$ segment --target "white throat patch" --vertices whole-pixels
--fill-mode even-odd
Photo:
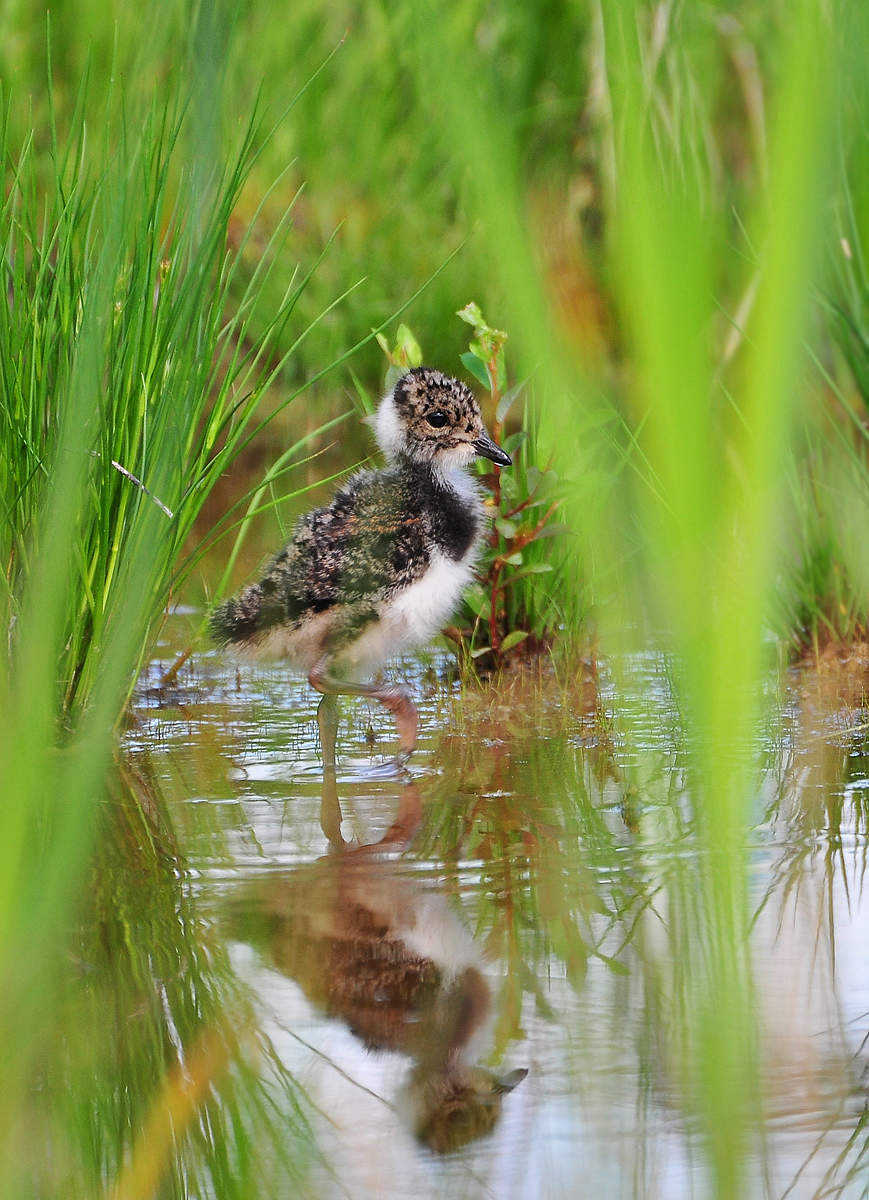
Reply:
[[[391,461],[396,457],[400,450],[404,440],[401,423],[395,405],[392,394],[390,393],[383,398],[376,412],[374,423],[375,436],[379,446],[386,459]]]

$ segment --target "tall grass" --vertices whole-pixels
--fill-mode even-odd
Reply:
[[[117,1195],[186,1194],[194,1179],[216,1196],[268,1191],[270,1171],[291,1172],[283,1116],[300,1132],[294,1089],[280,1071],[261,1079],[255,1062],[269,1057],[222,956],[204,951],[191,905],[182,931],[149,919],[133,899],[140,877],[170,913],[183,862],[159,794],[116,786],[115,742],[136,678],[165,612],[207,549],[225,537],[225,587],[242,538],[308,451],[317,421],[276,455],[271,467],[201,536],[196,521],[215,483],[305,387],[287,383],[301,345],[341,302],[340,294],[307,320],[297,310],[314,269],[287,268],[299,194],[278,177],[244,222],[243,190],[276,127],[252,107],[223,149],[221,75],[231,21],[203,8],[157,94],[142,99],[142,67],[155,69],[143,39],[138,72],[115,93],[112,73],[93,85],[86,68],[76,96],[57,104],[49,51],[43,127],[23,121],[18,91],[4,96],[0,152],[9,183],[2,209],[4,295],[0,310],[0,554],[4,645],[0,660],[0,740],[8,802],[0,815],[0,1010],[10,1047],[0,1100],[0,1175],[5,1195],[28,1194],[33,1139],[58,1142],[44,1185],[82,1196],[115,1178]],[[148,931],[189,963],[188,990],[170,984],[147,943]],[[104,1055],[92,1044],[111,993],[115,993],[121,1026]],[[106,918],[106,877],[114,878],[112,901],[130,912],[130,930]],[[54,1026],[85,1043],[68,1060]],[[78,978],[64,957],[75,938],[83,961]],[[91,88],[96,86],[105,109],[95,125]],[[46,1094],[35,1110],[28,1101],[38,1079]],[[322,360],[307,382],[314,382],[337,364]],[[74,1103],[63,1102],[68,1077],[76,1077]],[[374,337],[366,329],[339,361]],[[170,53],[162,24],[157,49]],[[118,822],[126,837],[111,840]]]
[[[263,250],[259,268],[229,309],[240,253],[254,229],[241,233],[239,250],[228,254],[229,225],[242,183],[254,158],[254,124],[245,130],[234,161],[225,168],[214,162],[180,174],[179,187],[168,187],[183,128],[183,106],[157,101],[135,132],[131,118],[120,119],[115,153],[107,136],[103,161],[93,162],[80,119],[62,144],[53,136],[53,188],[42,204],[33,145],[2,147],[14,180],[4,209],[7,303],[2,309],[0,335],[4,381],[2,485],[6,516],[2,536],[7,623],[11,628],[19,618],[36,565],[42,561],[68,603],[59,632],[57,678],[64,682],[60,706],[66,714],[87,704],[107,642],[118,627],[118,598],[137,592],[143,615],[161,612],[176,583],[178,559],[209,489],[255,432],[259,402],[287,358],[274,353],[275,340],[289,325],[306,279],[292,276],[261,340],[252,341],[249,330],[262,279],[269,276],[286,223],[280,224]],[[137,631],[137,660],[141,657],[149,626],[141,618],[129,622]],[[62,538],[51,520],[66,520]],[[68,471],[59,497],[56,477]]]
[[[110,104],[100,137],[85,122],[86,83],[64,125],[54,118],[49,80],[48,157],[37,154],[37,130],[17,145],[10,132],[16,95],[6,97],[0,151],[9,184],[2,211],[4,303],[0,304],[0,546],[4,640],[0,663],[0,741],[5,783],[0,827],[0,1011],[7,1044],[0,1101],[0,1177],[5,1195],[34,1195],[34,1141],[52,1142],[52,1156],[36,1192],[89,1195],[121,1171],[118,1195],[149,1195],[165,1173],[173,1182],[166,1194],[184,1195],[189,1179],[200,1176],[215,1193],[238,1195],[252,1138],[244,1108],[271,1109],[237,1019],[229,1015],[231,985],[209,956],[200,956],[182,995],[147,945],[147,931],[178,949],[174,931],[143,921],[144,905],[132,903],[138,874],[128,859],[106,908],[130,898],[130,926],[113,951],[113,963],[126,962],[112,988],[119,1007],[125,981],[139,994],[122,1020],[115,1052],[96,1054],[107,994],[94,987],[101,947],[86,937],[79,979],[66,959],[78,915],[104,886],[114,860],[104,852],[114,809],[138,811],[129,791],[107,805],[105,787],[118,725],[156,623],[197,552],[181,557],[202,504],[221,473],[263,427],[262,399],[307,330],[293,316],[307,277],[299,272],[284,280],[281,301],[266,317],[258,307],[293,207],[261,243],[257,268],[240,286],[237,265],[257,226],[230,230],[239,194],[256,158],[260,124],[251,117],[229,159],[213,158],[190,125],[190,108],[178,78],[143,109]],[[126,850],[144,856],[144,883],[156,896],[178,877],[179,861],[163,879],[156,865],[175,854],[165,816],[146,795]],[[200,1119],[199,1108],[214,1088],[230,1105]],[[86,885],[95,846],[103,847],[94,890]],[[75,1078],[77,1114],[62,1102],[69,1075]],[[146,993],[155,1021],[137,1020],[134,1008]],[[149,1126],[145,1116],[156,1088],[166,1091]],[[141,1128],[150,1129],[155,1144],[136,1148]],[[291,447],[272,478],[292,467]],[[63,1038],[84,1039],[71,1057]],[[272,415],[294,397],[271,402]],[[185,1141],[190,1122],[202,1136]]]
[[[869,96],[864,72],[853,63],[857,47],[865,47],[869,33],[869,18],[861,5],[842,7],[836,56],[846,68],[839,74],[835,123],[830,133],[832,139],[826,270],[821,286],[820,328],[829,328],[830,348],[816,336],[811,340],[810,354],[820,393],[806,415],[801,441],[801,454],[791,473],[792,551],[785,578],[783,626],[802,652],[822,653],[829,644],[839,647],[857,638],[866,639],[869,628],[869,565],[865,549],[865,531],[869,508],[869,433],[865,419],[869,402],[869,279],[866,252],[869,235],[869,144],[866,121]]]
[[[463,164],[442,144],[440,126],[415,99],[425,75],[405,54],[411,5],[360,5],[350,0],[325,7],[320,0],[303,0],[279,16],[267,5],[226,0],[192,7],[186,0],[149,0],[135,13],[124,5],[60,0],[51,9],[57,31],[54,72],[65,103],[74,95],[90,44],[99,83],[91,98],[90,115],[98,120],[103,105],[102,84],[113,62],[126,91],[151,86],[177,63],[187,61],[192,74],[204,64],[193,55],[192,43],[209,45],[224,88],[211,96],[212,135],[219,137],[260,96],[269,113],[280,114],[293,94],[296,70],[306,76],[338,47],[335,60],[298,102],[296,119],[282,126],[265,150],[240,201],[239,214],[250,216],[274,177],[287,168],[290,189],[304,186],[293,241],[296,260],[311,265],[335,231],[338,252],[328,257],[299,301],[299,313],[308,325],[352,279],[366,281],[349,301],[316,328],[289,365],[294,380],[310,375],[358,340],[360,331],[385,322],[422,280],[432,275],[458,246],[466,244],[474,219],[473,198]],[[562,178],[576,116],[585,91],[585,67],[566,47],[582,45],[588,20],[579,7],[547,11],[547,19],[515,0],[494,10],[482,0],[474,0],[448,15],[452,35],[479,48],[483,70],[494,80],[529,167],[537,176],[553,165]],[[413,316],[440,356],[457,357],[465,339],[452,318],[459,297],[479,296],[488,311],[499,312],[502,299],[476,237],[468,249],[418,301]],[[23,5],[0,13],[0,66],[34,96],[38,122],[44,75],[43,13]],[[372,381],[381,367],[377,350],[362,350],[357,368]],[[272,194],[263,206],[269,222],[279,220],[284,200]],[[208,13],[209,38],[190,36],[196,13]],[[271,308],[280,301],[280,288],[275,280],[263,286]],[[149,28],[147,69],[141,69],[143,24]]]
[[[729,257],[727,215],[715,221],[698,185],[698,171],[679,138],[652,153],[642,114],[646,44],[637,37],[638,19],[612,27],[615,117],[624,141],[619,156],[617,236],[621,261],[620,297],[636,349],[637,401],[647,419],[644,442],[662,488],[664,505],[647,508],[648,581],[665,612],[692,735],[695,799],[702,816],[706,875],[699,915],[709,956],[687,971],[694,1003],[690,1012],[699,1066],[699,1105],[705,1119],[712,1166],[720,1195],[741,1195],[743,1160],[757,1100],[754,1014],[747,942],[745,831],[755,773],[753,747],[760,714],[760,680],[766,664],[764,626],[779,565],[781,478],[800,398],[800,354],[818,249],[830,127],[831,31],[813,6],[803,5],[794,14],[792,29],[783,39],[767,151],[769,183],[754,212],[743,217],[758,256],[753,310],[744,328],[745,345],[722,387],[711,333],[716,295]],[[695,62],[704,60],[703,32],[691,39],[684,31],[680,43]]]
[[[559,469],[574,482],[573,518],[607,600],[601,616],[601,644],[617,665],[626,627],[655,637],[671,652],[691,753],[691,792],[698,819],[699,878],[689,885],[687,874],[675,912],[695,930],[696,956],[671,965],[681,1019],[689,1102],[702,1120],[714,1193],[734,1197],[743,1194],[744,1168],[762,1107],[758,1078],[756,1017],[747,947],[746,825],[756,778],[755,741],[760,715],[760,681],[769,664],[768,621],[784,545],[784,478],[808,365],[802,351],[819,255],[833,120],[833,17],[808,4],[797,6],[775,40],[773,83],[763,107],[750,115],[759,123],[752,172],[759,185],[735,213],[720,201],[714,171],[727,161],[715,143],[714,110],[727,78],[724,43],[711,13],[700,14],[685,6],[599,6],[596,75],[601,99],[601,133],[610,168],[605,203],[614,298],[623,319],[631,368],[612,397],[595,393],[577,369],[573,346],[559,346],[557,316],[541,289],[533,238],[527,234],[512,135],[492,118],[497,101],[474,70],[473,50],[453,41],[423,5],[416,26],[415,60],[448,63],[444,134],[475,175],[479,212],[486,215],[490,261],[508,298],[504,320],[520,333],[546,393],[543,441],[555,447]],[[465,123],[469,104],[476,115],[470,131]],[[683,907],[697,885],[696,906]]]
[[[274,175],[286,169],[289,189],[308,184],[295,203],[297,218],[281,271],[259,281],[264,302],[249,328],[257,337],[282,299],[282,279],[297,260],[312,266],[333,233],[336,244],[296,303],[303,321],[310,324],[349,283],[361,285],[297,347],[287,366],[295,376],[310,375],[381,321],[461,244],[462,250],[415,305],[412,324],[441,362],[455,361],[463,345],[451,313],[469,295],[515,332],[510,308],[521,296],[528,361],[515,367],[536,368],[556,328],[582,353],[582,477],[588,481],[579,507],[597,523],[623,473],[638,471],[653,497],[657,482],[643,460],[633,415],[621,411],[622,340],[607,231],[619,175],[611,77],[607,70],[607,7],[547,9],[546,21],[512,0],[496,9],[474,2],[426,33],[425,7],[335,5],[325,14],[318,0],[307,0],[279,22],[261,5],[209,5],[207,19],[193,21],[181,0],[147,9],[160,46],[145,72],[138,23],[116,5],[114,28],[92,8],[62,2],[52,10],[58,27],[53,72],[68,112],[86,59],[85,28],[100,78],[86,110],[100,121],[109,67],[136,96],[176,58],[222,86],[205,98],[197,129],[204,143],[218,144],[258,94],[270,113],[279,113],[290,99],[285,66],[291,60],[312,67],[333,51],[335,57],[299,99],[295,120],[282,124],[256,161],[236,207],[245,220],[259,208],[267,228],[281,220],[285,197],[281,188],[265,194]],[[779,31],[789,19],[788,5],[777,3],[741,8],[646,4],[639,11],[646,28],[642,95],[655,154],[678,152],[677,176],[687,169],[735,251],[718,257],[732,323],[721,312],[721,365],[726,368],[743,343],[741,327],[754,302],[753,274],[740,267],[758,251],[739,228],[769,173],[769,93],[779,62]],[[865,327],[865,135],[865,90],[857,63],[867,33],[861,5],[844,0],[835,7],[842,69],[830,191],[838,196],[828,240],[839,283],[823,288],[829,305],[816,338],[820,367],[830,372],[825,325],[840,333],[845,360],[831,372],[836,395],[811,433],[811,455],[835,436],[824,418],[855,400],[850,372],[860,376]],[[802,545],[796,526],[810,528],[816,479],[794,494],[793,581],[781,612],[784,631],[800,647],[823,642],[828,627],[853,632],[862,576],[839,531],[829,535],[834,504],[820,508],[818,542]],[[44,112],[42,18],[19,7],[3,16],[7,64]],[[462,88],[442,97],[426,86],[433,40],[459,56]],[[845,614],[830,609],[840,581],[833,572],[819,579],[818,564],[847,557]],[[373,345],[354,368],[370,387],[378,379],[380,363]],[[256,239],[247,246],[235,283],[241,287],[258,262]],[[501,250],[527,241],[532,254],[520,272],[516,255]],[[604,564],[598,556],[582,565],[582,584]],[[619,560],[639,548],[631,539],[618,547]],[[608,452],[585,454],[585,447],[602,445]],[[565,616],[574,624],[588,604]],[[286,350],[293,335],[287,330],[278,345]]]
[[[541,456],[554,453],[578,547],[557,608],[575,626],[580,592],[596,596],[600,641],[616,675],[624,649],[649,639],[670,653],[690,751],[691,841],[700,868],[674,867],[668,993],[678,1017],[688,1116],[700,1115],[715,1194],[739,1197],[762,1103],[748,938],[745,833],[756,778],[754,748],[775,586],[792,612],[800,601],[787,553],[805,565],[807,629],[848,605],[865,581],[865,450],[848,368],[861,381],[866,199],[855,166],[861,119],[841,104],[859,56],[843,57],[841,93],[832,88],[834,28],[855,18],[849,2],[768,6],[749,29],[715,6],[604,3],[549,26],[528,6],[505,4],[500,23],[480,4],[446,15],[430,2],[367,8],[329,69],[306,94],[304,117],[270,143],[285,162],[296,149],[315,166],[315,189],[340,176],[327,200],[295,194],[297,179],[265,188],[266,160],[256,122],[233,128],[237,148],[225,163],[222,122],[270,72],[271,103],[286,108],[286,67],[305,31],[339,42],[345,14],[310,2],[280,22],[255,5],[241,15],[235,41],[228,9],[189,31],[185,5],[164,6],[158,101],[139,108],[143,76],[119,92],[100,79],[104,118],[76,78],[84,63],[66,5],[58,91],[36,90],[37,121],[22,115],[18,90],[5,98],[2,146],[8,181],[2,221],[6,302],[0,305],[0,541],[6,649],[0,656],[0,750],[8,799],[0,811],[0,1018],[9,1050],[0,1100],[0,1174],[7,1194],[28,1194],[33,1140],[59,1133],[95,1148],[82,1165],[62,1138],[54,1143],[70,1165],[56,1174],[70,1194],[117,1180],[119,1194],[145,1194],[161,1168],[179,1196],[191,1180],[227,1196],[253,1177],[246,1121],[210,1141],[194,1085],[147,1062],[134,1104],[57,1105],[59,1125],[39,1125],[28,1102],[36,1079],[59,1090],[64,1072],[38,1069],[44,1055],[64,1053],[50,1032],[66,998],[70,913],[82,904],[112,738],[159,614],[199,558],[190,531],[209,489],[262,427],[259,406],[276,378],[322,371],[351,328],[375,326],[470,229],[472,238],[414,320],[429,346],[462,343],[452,312],[472,294],[510,330],[518,377],[534,372]],[[214,989],[201,1009],[183,987],[161,989],[169,965],[148,960],[148,930],[125,941],[125,967],[140,980],[151,1048],[170,1046],[182,1011],[203,1088],[214,1078],[249,1079],[242,1060],[224,1053],[223,992],[208,967],[186,896],[173,891],[170,878],[142,872],[167,907],[153,937],[181,910],[198,991]],[[830,156],[838,138],[843,148],[848,249],[834,297],[840,359],[809,326]],[[353,317],[334,318],[333,298],[357,279],[369,254],[380,279]],[[94,887],[103,921],[136,922],[135,889],[127,875],[117,893]],[[309,267],[346,215],[325,271],[291,270],[293,213],[304,232]],[[170,63],[171,34],[184,33],[182,60],[205,64],[188,105]],[[173,1158],[160,1104],[197,1131],[193,1159]],[[575,933],[580,904],[566,887],[565,958],[580,977],[584,950]],[[95,55],[128,66],[137,29],[122,20],[113,52],[105,25]],[[166,855],[161,824],[142,808],[131,843]],[[109,1095],[111,1066],[85,1054],[74,1070],[75,1088],[93,1070],[98,1101]],[[836,401],[814,421],[804,399],[820,371]],[[246,522],[264,498],[260,480],[216,532]],[[93,945],[102,997],[119,985]],[[141,1130],[158,1130],[163,1157],[149,1160]],[[303,444],[284,450],[270,478],[291,467]],[[840,456],[840,407],[851,423],[846,457]],[[568,221],[571,238],[552,237],[546,221]],[[789,480],[802,525],[787,524]],[[557,766],[540,755],[539,792]],[[96,1001],[80,1025],[97,1037]],[[595,332],[615,345],[591,353]]]

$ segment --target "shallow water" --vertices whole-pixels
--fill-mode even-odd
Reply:
[[[394,747],[394,730],[378,708],[347,700],[342,710],[336,795],[323,785],[313,693],[281,668],[240,668],[218,655],[200,657],[171,694],[155,686],[173,651],[171,639],[139,684],[138,724],[127,736],[132,756],[147,754],[169,797],[198,903],[255,998],[260,1020],[285,1066],[303,1087],[319,1151],[298,1193],[315,1197],[703,1196],[711,1193],[709,1169],[679,1017],[686,993],[685,962],[703,953],[693,912],[703,867],[692,807],[684,785],[685,760],[663,661],[654,655],[633,657],[625,680],[562,686],[551,678],[462,693],[446,655],[405,660],[394,671],[410,680],[420,705],[421,740],[407,777],[379,770]],[[861,1195],[869,1184],[862,1119],[867,1097],[869,998],[868,911],[862,887],[866,866],[869,751],[859,675],[829,672],[823,677],[794,675],[777,723],[764,734],[763,761],[748,836],[754,980],[759,1027],[762,1092],[746,1147],[746,1196]],[[418,1140],[413,1129],[438,1095],[479,1066],[481,1095],[429,1139],[447,1138],[446,1154]],[[511,1090],[491,1100],[492,1081],[520,1068],[529,1072]],[[379,851],[332,852],[326,834],[351,846],[384,842]]]

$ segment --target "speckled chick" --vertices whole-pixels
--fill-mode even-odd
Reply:
[[[482,499],[465,469],[479,454],[505,467],[512,459],[487,435],[475,397],[462,382],[423,366],[406,372],[379,405],[374,422],[377,439],[388,465],[380,471],[361,471],[341,487],[329,504],[300,518],[290,542],[271,560],[262,578],[213,612],[210,625],[216,641],[252,655],[284,658],[307,674],[312,685],[326,696],[340,693],[372,696],[384,703],[397,718],[401,752],[408,755],[416,740],[416,712],[405,689],[350,682],[400,651],[429,640],[448,619],[470,579],[485,523]]]

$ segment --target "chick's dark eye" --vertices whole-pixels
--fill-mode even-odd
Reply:
[[[442,428],[447,424],[448,420],[447,414],[440,410],[437,410],[430,413],[426,414],[426,419],[429,424],[436,428]]]

